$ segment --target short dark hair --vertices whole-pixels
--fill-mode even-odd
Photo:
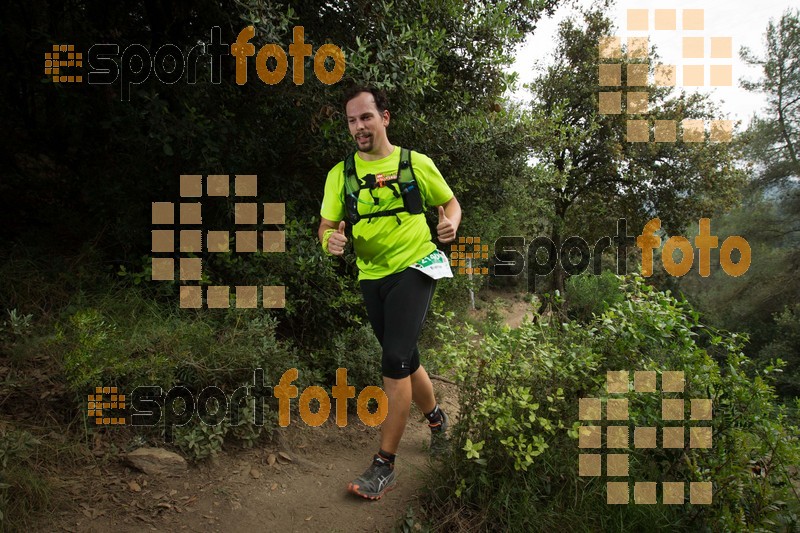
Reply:
[[[389,108],[389,104],[387,96],[383,90],[368,86],[362,85],[353,85],[346,90],[343,100],[343,107],[346,107],[347,103],[361,93],[366,92],[372,94],[379,113],[382,113]]]

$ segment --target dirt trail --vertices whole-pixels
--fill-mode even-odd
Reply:
[[[142,474],[115,461],[89,472],[78,472],[73,478],[64,480],[75,504],[71,508],[43,519],[38,531],[105,532],[176,531],[248,532],[355,531],[392,531],[411,506],[417,507],[416,498],[430,460],[426,449],[430,432],[415,407],[398,451],[398,487],[374,503],[346,493],[347,483],[362,473],[379,446],[379,429],[365,426],[354,416],[346,428],[338,428],[331,420],[319,428],[311,428],[294,419],[291,426],[281,431],[281,439],[257,449],[223,452],[213,461],[193,466],[181,477],[164,478]],[[437,399],[449,413],[457,413],[455,388],[450,384],[434,381]],[[268,465],[268,455],[291,449],[293,462]]]

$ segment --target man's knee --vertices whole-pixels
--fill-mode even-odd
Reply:
[[[385,350],[383,351],[382,364],[382,375],[387,378],[394,379],[402,379],[410,376],[418,368],[419,364],[418,359],[416,362],[407,354],[401,353],[396,350]]]

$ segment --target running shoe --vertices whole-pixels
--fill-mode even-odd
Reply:
[[[348,491],[356,495],[372,500],[378,500],[387,492],[395,488],[396,484],[396,474],[394,470],[394,465],[386,461],[376,454],[370,467],[359,477],[348,485]]]

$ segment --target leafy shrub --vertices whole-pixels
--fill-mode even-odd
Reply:
[[[594,315],[598,315],[625,298],[620,290],[620,280],[611,271],[605,270],[600,275],[584,274],[570,277],[566,283],[566,292],[570,317],[583,322],[589,322]]]
[[[451,324],[440,327],[444,359],[453,370],[460,386],[461,419],[453,431],[452,458],[441,467],[438,482],[431,482],[432,505],[440,517],[444,508],[453,510],[449,518],[470,529],[525,531],[567,528],[583,531],[616,529],[637,530],[767,530],[797,527],[798,501],[792,485],[800,457],[797,428],[790,426],[785,409],[778,405],[771,383],[776,367],[758,371],[742,353],[745,337],[706,329],[686,303],[646,285],[641,278],[628,278],[623,285],[624,298],[584,326],[575,322],[547,323],[545,316],[511,331],[506,327],[479,342],[470,340],[474,332]],[[683,370],[686,380],[684,398],[711,398],[713,407],[713,447],[709,449],[627,449],[630,465],[629,479],[652,481],[713,481],[713,504],[680,506],[606,505],[605,478],[578,477],[578,400],[585,397],[607,397],[604,386],[607,370]],[[663,427],[660,393],[633,393],[627,393],[630,426]]]

